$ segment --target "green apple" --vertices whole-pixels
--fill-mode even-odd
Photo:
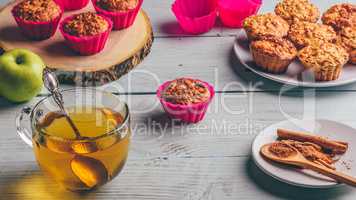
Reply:
[[[15,49],[6,52],[0,56],[0,95],[13,102],[23,102],[28,101],[38,94],[41,91],[43,84],[42,76],[45,65],[42,59],[36,54],[28,50],[24,49]]]

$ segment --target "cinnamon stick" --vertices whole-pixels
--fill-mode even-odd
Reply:
[[[294,131],[283,129],[277,129],[277,134],[279,138],[286,140],[294,140],[302,142],[310,142],[318,145],[337,154],[342,154],[346,152],[348,148],[348,143],[344,142],[334,141],[328,139],[324,137],[319,136],[309,133],[302,132],[298,131]]]

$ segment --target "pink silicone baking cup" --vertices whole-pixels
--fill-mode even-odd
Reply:
[[[157,92],[157,96],[161,103],[163,108],[171,117],[175,119],[179,119],[185,122],[192,123],[196,123],[204,119],[207,110],[211,102],[215,95],[215,92],[213,86],[206,82],[198,80],[207,86],[210,92],[210,97],[208,101],[196,104],[186,105],[175,104],[167,101],[162,97],[162,95],[164,91],[172,81],[168,81],[163,84],[158,88]]]
[[[97,5],[97,0],[92,0],[93,5],[96,11],[97,12],[102,15],[112,20],[113,24],[113,30],[120,30],[125,29],[129,27],[134,23],[138,13],[143,3],[143,0],[139,0],[138,4],[136,7],[136,8],[129,10],[125,12],[118,11],[116,12],[111,12],[103,9],[98,6]]]
[[[16,15],[16,5],[12,10],[12,14],[19,27],[24,34],[25,35],[29,38],[35,40],[44,40],[49,38],[53,36],[55,33],[62,16],[63,12],[62,8],[59,16],[55,18],[50,21],[44,22],[37,22],[25,20],[17,16]]]
[[[85,36],[81,37],[75,36],[69,34],[64,31],[64,25],[75,16],[69,16],[62,21],[59,28],[62,34],[65,39],[68,46],[75,51],[82,55],[92,55],[101,52],[104,48],[108,39],[108,38],[113,26],[111,20],[105,16],[101,16],[108,22],[109,26],[108,28],[105,32],[92,36]]]
[[[194,34],[201,34],[207,32],[212,29],[215,23],[217,15],[217,9],[215,1],[211,0],[176,0],[172,6],[172,10],[176,17],[179,23],[183,30],[189,33]]]
[[[55,0],[64,10],[69,11],[74,10],[78,10],[83,8],[88,4],[89,0]]]
[[[223,24],[228,27],[235,28],[241,28],[243,24],[244,19],[249,16],[252,15],[256,14],[261,6],[262,2],[262,0],[218,0],[218,10],[220,18]]]

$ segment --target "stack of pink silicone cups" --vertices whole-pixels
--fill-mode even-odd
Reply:
[[[225,26],[233,28],[241,28],[244,19],[249,16],[257,13],[262,3],[262,0],[176,0],[172,6],[172,10],[176,17],[179,23],[183,30],[189,33],[194,34],[201,34],[207,32],[212,29],[215,23],[217,16],[219,15],[222,22]]]

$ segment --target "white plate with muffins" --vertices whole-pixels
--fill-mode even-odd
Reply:
[[[329,8],[325,13],[321,14],[317,7],[307,0],[285,0],[276,5],[275,13],[266,13],[248,17],[244,23],[244,31],[240,31],[237,36],[234,48],[236,54],[242,64],[253,72],[263,77],[285,84],[306,87],[327,87],[338,86],[356,82],[356,16],[356,5],[347,3],[334,5]],[[303,1],[304,8],[299,8],[300,1]],[[334,14],[342,12],[343,16]],[[347,17],[344,12],[349,12]],[[321,18],[322,23],[317,22]],[[298,12],[306,12],[305,14]],[[331,18],[335,16],[340,17]]]
[[[336,155],[336,153],[332,159],[334,161],[330,165],[337,171],[351,176],[356,177],[356,170],[354,161],[355,153],[354,148],[356,144],[356,130],[353,128],[338,122],[327,120],[301,120],[299,121],[283,121],[272,125],[264,129],[255,139],[252,146],[252,157],[256,165],[264,172],[268,175],[282,182],[299,187],[312,188],[329,188],[342,185],[334,180],[311,170],[299,168],[273,162],[263,157],[260,153],[262,147],[267,144],[278,142],[292,141],[285,139],[289,137],[298,140],[293,134],[306,134],[314,136],[319,141],[321,137],[332,143],[345,144],[346,151]],[[311,146],[312,142],[306,142],[297,142],[298,145],[303,144],[308,150]],[[314,143],[313,146],[319,146]],[[333,154],[331,151],[327,154]],[[299,151],[300,146],[296,149]],[[317,162],[311,161],[317,164]]]

